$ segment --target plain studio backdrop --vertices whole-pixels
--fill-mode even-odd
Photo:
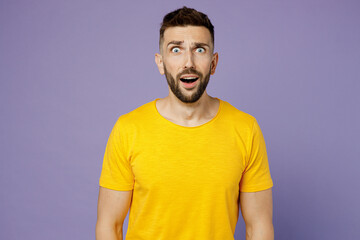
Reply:
[[[357,239],[360,235],[360,179],[359,114],[360,46],[360,1],[307,0],[291,1],[281,0],[265,1],[174,1],[164,0],[150,1],[80,0],[70,1],[0,0],[0,7],[0,185],[0,239],[8,240],[23,239],[33,240],[94,239],[99,179],[106,142],[113,126],[118,117],[158,97],[164,97],[169,93],[165,77],[160,75],[154,61],[154,55],[158,50],[159,28],[163,15],[185,5],[207,13],[215,27],[215,49],[219,54],[219,65],[208,86],[208,93],[227,101],[239,109],[256,117],[262,129],[265,138],[274,185],[273,189],[275,238],[279,240]],[[240,215],[234,239],[244,239],[244,223]],[[127,228],[128,217],[125,222],[124,234]]]

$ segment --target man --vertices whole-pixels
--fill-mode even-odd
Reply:
[[[160,73],[165,75],[169,86],[169,95],[162,99],[157,99],[121,116],[117,121],[110,135],[105,152],[100,182],[96,236],[98,240],[122,239],[123,222],[130,207],[129,223],[125,240],[233,240],[240,206],[246,226],[246,239],[257,240],[273,239],[272,210],[272,180],[270,175],[264,139],[255,118],[237,109],[223,100],[209,96],[205,90],[211,75],[214,74],[218,61],[218,54],[214,52],[214,28],[206,15],[193,9],[184,7],[165,15],[160,31],[160,53],[155,55],[155,60]]]

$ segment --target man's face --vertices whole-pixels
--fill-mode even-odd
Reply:
[[[209,30],[204,27],[194,26],[187,26],[185,27],[171,27],[166,29],[164,33],[164,38],[162,42],[161,55],[156,53],[156,62],[161,74],[165,74],[171,93],[175,95],[179,100],[185,103],[192,103],[198,101],[203,94],[206,88],[210,78],[213,73],[214,75],[218,57],[217,53],[213,54],[213,46]]]

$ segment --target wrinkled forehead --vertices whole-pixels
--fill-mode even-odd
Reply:
[[[202,43],[207,45],[213,48],[213,46],[210,32],[207,28],[200,26],[177,26],[175,27],[170,27],[165,30],[162,42],[162,48],[166,50],[166,48],[170,42],[181,42],[185,45],[193,44],[198,43]]]

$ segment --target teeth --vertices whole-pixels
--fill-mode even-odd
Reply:
[[[180,78],[181,81],[187,83],[191,83],[197,81],[198,77],[183,77],[185,78]]]

